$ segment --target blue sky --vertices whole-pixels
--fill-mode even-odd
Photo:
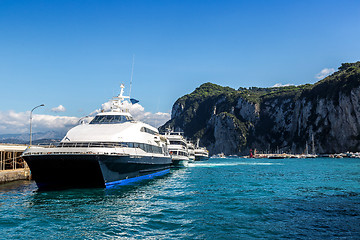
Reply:
[[[338,68],[342,62],[358,62],[360,50],[360,1],[175,1],[65,1],[34,1],[0,0],[0,79],[1,83],[0,112],[25,112],[44,102],[46,107],[36,110],[39,114],[79,117],[89,114],[119,92],[119,85],[124,82],[128,88],[130,82],[132,58],[135,54],[135,60],[132,96],[139,99],[146,112],[169,112],[176,99],[190,92],[203,83],[210,82],[235,88],[244,87],[270,87],[278,83],[294,85],[317,82],[316,75],[324,69]],[[63,105],[66,111],[54,113],[51,109]]]

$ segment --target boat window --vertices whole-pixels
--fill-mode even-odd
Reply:
[[[169,132],[165,134],[168,135],[177,135],[182,136],[183,134],[183,132]]]
[[[157,132],[154,131],[150,129],[145,127],[141,127],[140,131],[143,132],[149,133],[150,134],[157,135]]]
[[[163,148],[161,147],[149,144],[140,143],[130,142],[126,142],[128,143],[123,143],[121,144],[125,145],[130,148],[139,148],[145,151],[145,152],[152,153],[157,153],[162,154],[163,152]]]
[[[170,145],[182,145],[186,147],[186,143],[185,143],[182,141],[170,141]]]
[[[86,147],[89,145],[86,143],[76,143],[76,147]]]
[[[129,116],[119,115],[100,115],[102,116],[97,116],[89,123],[92,124],[113,124],[122,123],[130,121],[133,121],[133,118]]]

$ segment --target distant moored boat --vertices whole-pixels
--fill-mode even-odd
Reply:
[[[187,166],[189,161],[189,156],[186,139],[184,137],[182,132],[176,132],[169,130],[165,132],[164,137],[166,137],[169,142],[168,149],[172,159],[172,163],[174,166],[181,167]]]
[[[199,138],[197,141],[197,144],[195,148],[195,161],[204,161],[209,159],[209,154],[208,150],[204,147],[200,147],[199,144]]]

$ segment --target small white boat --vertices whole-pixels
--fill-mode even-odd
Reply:
[[[209,154],[208,150],[204,147],[200,147],[199,144],[199,138],[197,141],[197,145],[195,149],[195,161],[204,161],[209,159]]]
[[[172,158],[172,162],[173,166],[181,167],[186,166],[187,166],[189,161],[189,157],[186,138],[185,140],[182,132],[179,132],[167,131],[164,136],[168,139],[169,143],[168,148],[169,153]]]

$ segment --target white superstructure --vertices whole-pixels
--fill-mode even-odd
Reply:
[[[108,154],[129,155],[130,157],[149,156],[159,156],[168,155],[166,139],[161,137],[157,129],[145,123],[134,120],[127,107],[131,103],[125,102],[128,96],[123,96],[124,90],[124,85],[121,85],[121,90],[119,96],[113,98],[110,111],[98,113],[90,123],[81,124],[69,130],[66,135],[61,141],[57,148],[43,150],[46,152],[55,153],[82,153],[84,152],[94,154]],[[26,153],[32,153],[40,151],[41,147],[32,146],[30,151]]]
[[[187,146],[188,152],[189,162],[191,162],[195,161],[195,147],[193,143],[189,141],[187,141]]]
[[[178,166],[185,166],[187,165],[189,160],[187,144],[186,140],[183,136],[183,132],[179,132],[167,131],[164,136],[168,139],[169,143],[168,148],[169,152],[172,157],[173,165]]]
[[[195,161],[203,161],[208,159],[209,158],[209,154],[208,150],[204,147],[200,147],[199,144],[199,138],[197,141],[197,144],[195,148]]]

